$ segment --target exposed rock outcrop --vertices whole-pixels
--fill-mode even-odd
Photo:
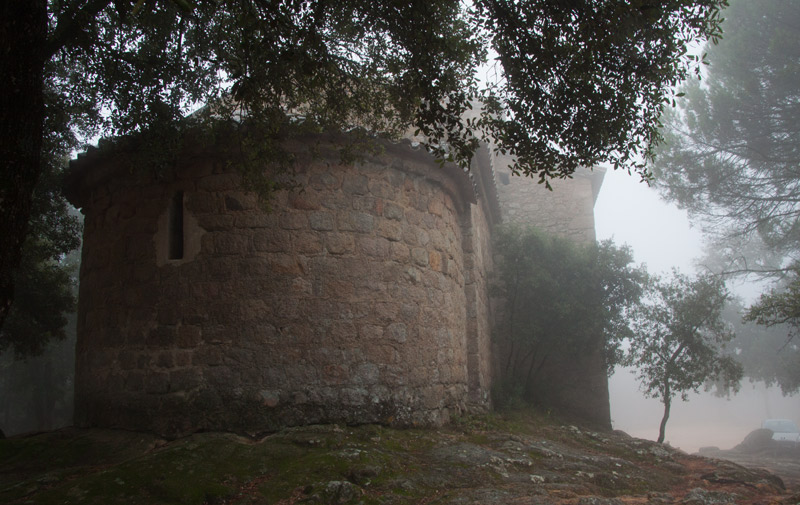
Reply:
[[[573,426],[560,426],[541,416],[508,415],[461,418],[454,426],[431,430],[397,430],[375,425],[355,427],[325,425],[291,428],[257,441],[227,434],[202,433],[168,443],[153,436],[118,431],[70,430],[0,441],[0,503],[70,503],[105,504],[115,500],[131,503],[244,504],[267,503],[287,505],[304,503],[345,505],[370,504],[557,505],[754,505],[758,504],[797,505],[800,487],[785,488],[781,479],[764,470],[749,469],[727,461],[687,455],[681,451],[617,433],[600,433]]]

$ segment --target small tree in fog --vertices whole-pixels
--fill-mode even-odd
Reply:
[[[636,309],[632,323],[633,335],[630,341],[630,346],[623,360],[623,364],[634,367],[643,388],[645,396],[660,399],[664,406],[664,413],[660,424],[658,442],[663,443],[673,397],[680,394],[682,400],[687,402],[689,391],[697,392],[700,386],[711,380],[736,391],[743,372],[741,365],[730,356],[722,355],[722,349],[734,336],[721,317],[728,295],[722,280],[711,276],[700,276],[693,279],[674,271],[670,280],[654,279],[645,302]]]

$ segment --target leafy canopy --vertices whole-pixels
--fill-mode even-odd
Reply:
[[[634,314],[632,339],[624,361],[626,365],[636,367],[646,395],[653,398],[665,399],[679,393],[684,401],[690,391],[696,391],[708,380],[727,377],[733,381],[738,380],[735,366],[730,358],[719,358],[719,351],[722,345],[731,340],[734,336],[721,318],[721,313],[727,299],[724,283],[718,278],[710,276],[699,276],[695,280],[674,271],[670,280],[655,280],[643,303]]]
[[[757,0],[736,0],[725,12],[725,38],[716,46],[708,45],[707,78],[700,82],[688,82],[682,91],[687,95],[676,110],[666,111],[664,134],[666,141],[656,157],[653,169],[664,196],[690,211],[690,215],[718,239],[715,249],[722,251],[726,259],[725,270],[732,272],[761,272],[780,275],[800,259],[800,128],[798,70],[800,63],[800,5],[794,1]]]
[[[796,394],[800,389],[800,344],[796,338],[800,327],[800,270],[795,267],[783,282],[784,286],[780,289],[774,289],[764,295],[744,313],[744,322],[753,322],[768,327],[760,332],[765,334],[763,338],[744,348],[741,354],[746,365],[751,363],[761,365],[755,369],[757,373],[748,375],[752,377],[764,380],[767,384],[778,383],[784,394]]]
[[[0,193],[0,327],[14,297],[13,270],[18,267],[30,213],[30,203],[46,159],[59,159],[90,138],[138,136],[137,157],[130,166],[161,172],[171,169],[189,127],[203,132],[212,143],[222,134],[238,141],[240,158],[234,161],[252,187],[267,195],[275,186],[264,160],[283,166],[292,164],[280,148],[286,134],[311,131],[353,131],[355,152],[375,133],[395,138],[418,129],[429,149],[442,161],[454,161],[466,167],[481,141],[492,139],[499,150],[515,156],[514,170],[546,181],[552,177],[569,177],[577,166],[605,162],[644,173],[636,158],[658,140],[657,119],[673,86],[687,75],[689,42],[719,37],[723,0],[577,0],[474,1],[311,0],[7,0],[0,11],[0,70],[17,78],[0,83],[0,156],[3,160]],[[475,77],[490,48],[497,53],[497,80],[481,87]],[[461,120],[475,102],[483,104],[476,118]]]
[[[686,77],[690,58],[685,51],[690,41],[718,38],[724,0],[674,0],[658,2],[619,0],[585,0],[577,2],[479,0],[472,6],[453,0],[422,2],[359,1],[243,0],[224,2],[88,2],[49,0],[51,26],[48,82],[61,106],[71,106],[75,123],[91,132],[118,135],[172,123],[200,104],[210,104],[202,121],[229,121],[245,115],[277,136],[292,118],[300,118],[310,128],[341,130],[358,126],[397,137],[416,127],[436,156],[466,165],[480,140],[494,139],[499,149],[517,156],[515,170],[544,179],[569,176],[579,165],[591,166],[608,161],[625,168],[643,170],[634,160],[658,140],[657,121],[671,88]],[[474,76],[491,48],[497,53],[498,79],[481,89]],[[477,99],[485,104],[479,118],[465,125],[461,118]],[[163,143],[163,131],[154,135]]]
[[[660,2],[620,0],[587,0],[568,2],[544,0],[486,0],[476,2],[493,49],[497,52],[503,78],[497,86],[489,88],[486,100],[494,114],[487,122],[489,135],[496,139],[499,149],[517,155],[516,170],[527,175],[539,174],[541,180],[568,175],[581,165],[591,167],[603,162],[647,175],[638,158],[649,159],[659,140],[658,119],[667,103],[674,103],[671,89],[686,78],[691,65],[699,73],[698,59],[687,52],[689,43],[698,40],[717,41],[720,35],[721,10],[728,1],[699,1],[669,0]]]
[[[663,195],[688,210],[713,238],[710,261],[715,270],[730,274],[755,275],[776,280],[776,284],[747,313],[746,320],[773,327],[769,331],[749,329],[745,334],[751,337],[761,336],[765,342],[742,345],[742,358],[745,362],[765,364],[765,352],[770,352],[772,366],[758,367],[771,373],[753,372],[759,378],[778,377],[785,392],[797,390],[797,379],[784,369],[797,363],[797,344],[787,344],[779,354],[773,345],[775,330],[796,331],[800,309],[800,286],[796,278],[800,259],[800,108],[800,86],[797,79],[800,60],[800,4],[791,1],[755,0],[737,0],[726,10],[725,37],[717,46],[707,46],[709,65],[705,81],[685,85],[686,98],[677,110],[669,111],[665,117],[665,141],[653,167]]]

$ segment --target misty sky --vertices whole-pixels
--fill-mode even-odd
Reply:
[[[694,260],[702,254],[702,236],[699,230],[691,227],[686,213],[675,206],[662,201],[655,190],[639,182],[639,176],[608,170],[595,207],[597,239],[612,238],[617,245],[628,243],[633,249],[636,263],[645,263],[651,273],[666,273],[675,266],[685,273],[694,271]],[[673,404],[672,413],[666,429],[666,441],[689,452],[694,452],[703,446],[715,446],[728,450],[737,444],[765,418],[790,418],[800,422],[800,396],[784,398],[778,389],[767,389],[758,384],[752,385],[745,378],[740,394],[730,399],[717,398],[710,394],[692,395],[688,404],[677,399]],[[645,399],[639,391],[634,376],[627,370],[619,368],[610,381],[612,420],[614,427],[641,438],[656,439],[663,408],[659,400]]]
[[[655,190],[640,180],[638,175],[628,175],[627,172],[610,170],[606,174],[595,208],[596,229],[598,239],[613,239],[616,244],[628,244],[633,247],[636,263],[646,263],[650,273],[667,273],[673,266],[687,273],[693,270],[693,259],[701,255],[702,239],[700,231],[691,227],[685,212],[662,201]]]

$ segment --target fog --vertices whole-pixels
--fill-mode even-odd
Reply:
[[[597,238],[601,240],[611,238],[618,244],[631,245],[636,263],[645,263],[651,273],[664,273],[675,267],[686,273],[697,270],[693,261],[701,256],[702,236],[699,230],[692,228],[685,212],[662,201],[655,190],[640,182],[638,176],[608,170],[595,207]],[[691,453],[705,446],[716,446],[722,449],[729,449],[736,445],[765,418],[788,418],[800,421],[800,396],[784,397],[778,388],[767,388],[762,384],[751,384],[745,377],[740,393],[729,398],[719,398],[710,393],[691,394],[688,402],[674,400],[666,430],[666,440],[672,445]],[[613,427],[637,437],[656,440],[663,407],[659,400],[645,399],[634,376],[628,369],[617,369],[609,384]],[[747,301],[753,301],[759,290],[747,285],[732,286],[736,293]]]
[[[760,427],[762,419],[779,418],[800,419],[800,399],[796,397],[783,397],[779,388],[766,388],[763,383],[752,384],[745,378],[739,393],[729,398],[719,398],[710,393],[690,394],[689,402],[683,402],[678,398],[674,399],[666,431],[666,443],[690,453],[697,452],[700,447],[715,446],[721,449],[730,449],[742,441],[749,432]],[[633,375],[626,369],[618,369],[609,384],[611,399],[611,412],[613,427],[636,437],[655,440],[658,434],[658,428],[663,412],[661,401],[643,398]]]

